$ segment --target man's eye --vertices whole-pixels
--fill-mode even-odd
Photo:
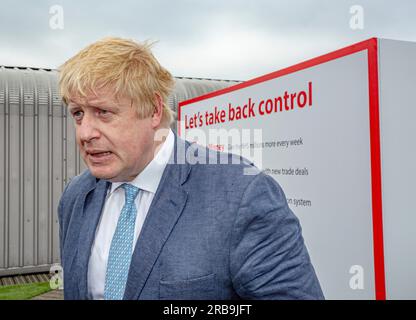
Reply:
[[[76,120],[81,120],[83,115],[83,112],[81,111],[76,111],[72,113],[73,118]]]
[[[100,116],[108,117],[111,113],[110,111],[102,109],[101,108],[98,112]]]

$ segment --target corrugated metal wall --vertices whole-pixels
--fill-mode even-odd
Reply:
[[[56,211],[60,195],[66,182],[81,171],[81,164],[74,139],[72,120],[68,118],[57,91],[57,73],[52,71],[0,67],[0,148],[2,152],[0,160],[0,275],[18,272],[30,272],[34,269],[39,270],[49,269],[49,265],[59,262],[59,229]]]
[[[70,179],[85,169],[76,145],[73,122],[58,94],[57,85],[57,72],[52,70],[25,68],[0,67],[0,244],[0,276],[49,270],[50,265],[59,262],[59,228],[57,214],[58,201],[65,185]],[[211,91],[229,86],[237,82],[201,80],[177,77],[174,91],[169,100],[170,107],[176,111],[178,101],[191,98]]]

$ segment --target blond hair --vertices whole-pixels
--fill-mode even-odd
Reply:
[[[98,41],[86,47],[73,57],[66,61],[59,69],[59,89],[64,102],[68,104],[71,97],[78,97],[85,98],[89,93],[106,86],[113,88],[116,99],[123,97],[131,98],[136,108],[140,118],[145,118],[153,114],[156,93],[161,96],[163,103],[162,125],[169,126],[173,120],[172,110],[168,106],[168,97],[172,89],[174,82],[172,75],[157,62],[150,49],[151,44],[146,43],[140,44],[128,39],[109,37]]]

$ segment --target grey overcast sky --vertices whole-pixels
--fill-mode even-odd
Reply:
[[[140,41],[147,40],[158,41],[154,46],[154,53],[161,63],[176,76],[246,80],[268,73],[372,37],[378,37],[411,41],[416,41],[416,0],[387,1],[383,0],[237,0],[120,0],[114,1],[92,0],[53,0],[2,0],[0,15],[0,65],[55,68],[88,44],[106,36],[120,36]],[[54,5],[62,7],[62,15],[57,11],[49,12]],[[354,9],[354,5],[361,6],[359,10]]]

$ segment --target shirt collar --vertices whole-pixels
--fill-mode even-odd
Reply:
[[[166,166],[170,158],[174,148],[174,135],[171,129],[169,129],[169,133],[164,142],[155,156],[139,175],[137,175],[133,181],[127,183],[131,184],[142,190],[144,190],[155,194]],[[110,194],[114,191],[125,182],[115,182],[111,184]]]

